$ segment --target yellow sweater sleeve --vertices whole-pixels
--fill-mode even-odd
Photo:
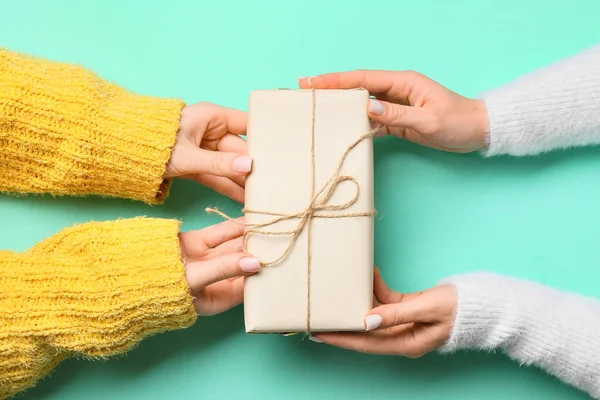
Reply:
[[[56,195],[98,195],[130,198],[153,204],[162,202],[168,193],[169,183],[163,177],[177,134],[183,102],[179,100],[165,99],[137,95],[99,78],[94,74],[78,66],[48,61],[0,49],[0,191],[16,193],[50,193]]]
[[[35,384],[37,380],[49,373],[61,360],[74,355],[93,358],[106,357],[128,351],[147,335],[189,326],[195,322],[196,315],[185,277],[178,239],[179,222],[171,220],[137,218],[126,220],[85,224],[66,229],[23,253],[0,252],[0,399],[4,399]]]

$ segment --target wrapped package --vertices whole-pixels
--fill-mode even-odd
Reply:
[[[364,316],[373,306],[373,239],[374,235],[373,216],[373,130],[365,109],[370,94],[364,90],[254,90],[249,102],[247,141],[248,154],[253,158],[253,169],[246,181],[245,216],[246,230],[245,242],[247,251],[261,260],[263,267],[259,273],[246,279],[244,293],[246,331],[250,333],[277,333],[331,331],[364,331]]]

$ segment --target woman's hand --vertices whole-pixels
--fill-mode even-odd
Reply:
[[[184,108],[181,116],[179,133],[163,178],[173,178],[178,177],[190,179],[209,187],[222,194],[242,203],[244,199],[245,176],[251,171],[252,159],[246,153],[246,143],[239,135],[246,133],[246,113],[238,110],[231,109],[208,103],[198,103]]]
[[[228,310],[240,304],[243,299],[243,277],[257,272],[260,268],[259,260],[244,252],[242,238],[244,226],[233,221],[227,221],[199,230],[180,233],[179,237],[182,254],[185,264],[186,278],[194,299],[194,304],[198,315],[214,315]],[[235,221],[242,223],[241,219]]]
[[[382,133],[393,135],[429,147],[450,152],[467,153],[485,148],[488,129],[488,121],[484,102],[463,97],[421,74],[411,71],[378,71],[358,70],[349,72],[327,74],[308,78],[300,78],[299,82],[300,88],[340,89],[364,88],[377,99],[370,100],[367,109],[369,117],[374,121],[383,124]]]
[[[399,355],[411,358],[419,357],[440,347],[448,341],[452,332],[457,304],[457,294],[455,288],[449,285],[437,286],[422,292],[407,294],[402,294],[389,289],[376,270],[374,284],[374,292],[376,299],[375,308],[369,312],[365,318],[365,325],[368,331],[364,333],[321,333],[315,334],[310,338],[314,341],[326,343],[332,345],[365,353]]]

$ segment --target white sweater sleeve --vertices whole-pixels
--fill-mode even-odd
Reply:
[[[600,144],[600,44],[578,54],[521,77],[507,85],[484,93],[479,97],[486,103],[490,125],[487,149],[483,153],[487,156],[506,154],[520,156],[537,154],[555,149]]]
[[[584,391],[596,399],[600,399],[600,301],[595,299],[556,290],[536,283],[489,273],[475,273],[446,278],[442,283],[454,285],[458,292],[458,306],[454,328],[450,339],[440,350],[445,353],[463,349],[474,349],[487,350],[500,349],[522,365],[536,365],[563,381]]]

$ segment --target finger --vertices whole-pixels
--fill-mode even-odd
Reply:
[[[205,139],[201,141],[200,147],[208,150],[245,153],[246,151],[246,143],[244,139],[240,136],[235,134],[227,133],[219,138],[211,139]]]
[[[252,163],[252,159],[247,155],[242,153],[214,151],[206,150],[201,148],[187,147],[179,153],[187,152],[178,156],[182,162],[181,170],[186,174],[207,174],[225,177],[233,177],[247,174],[251,171]]]
[[[244,278],[228,282],[230,281],[224,281],[218,282],[209,286],[196,295],[197,296],[194,301],[196,312],[200,315],[216,315],[232,308],[242,303],[243,299]]]
[[[247,120],[247,113],[240,110],[225,107],[210,103],[201,103],[202,107],[202,112],[208,113],[208,121],[204,137],[210,139],[214,139],[213,132],[220,137],[223,133],[228,132],[238,135],[246,134]]]
[[[200,261],[207,259],[219,257],[227,254],[240,252],[244,252],[243,237],[241,236],[227,241],[211,249],[206,246],[197,246],[197,242],[193,244],[191,250],[189,247],[184,249],[185,258],[187,262]],[[186,243],[193,242],[194,238],[185,238]]]
[[[345,333],[330,333],[328,332],[315,334],[311,336],[311,340],[325,343],[334,346],[363,353],[384,355],[399,354],[398,347],[398,340],[396,336],[386,332],[379,332],[357,333],[351,332]]]
[[[301,78],[299,81],[300,87],[305,88],[334,89],[341,89],[364,88],[374,95],[384,94],[397,101],[405,101],[408,105],[408,101],[412,90],[416,83],[422,83],[429,80],[422,75],[413,71],[393,71],[371,70],[354,70],[354,71],[331,73],[307,78]]]
[[[373,308],[377,307],[382,303],[379,303],[379,302],[375,295],[373,295],[372,300],[373,305],[372,306]]]
[[[393,87],[394,83],[398,78],[398,72],[394,71],[360,70],[353,70],[355,71],[340,72],[324,74],[311,77],[300,78],[299,82],[302,88],[335,89],[344,89],[363,88],[376,95],[389,92]]]
[[[437,347],[435,343],[433,343],[428,339],[424,339],[420,336],[416,336],[412,326],[403,326],[390,330],[362,333],[319,333],[311,336],[311,340],[328,344],[350,350],[358,351],[362,353],[386,355],[399,355],[411,358],[419,357]]]
[[[238,252],[244,252],[243,238],[242,236],[229,240],[217,246],[210,251],[207,258],[213,258],[221,256],[227,254]]]
[[[407,99],[395,98],[386,94],[379,94],[374,97],[378,100],[390,102],[399,104],[404,105],[410,105],[407,100],[409,99]]]
[[[214,190],[218,193],[227,197],[228,197],[237,202],[243,204],[245,199],[245,191],[244,187],[237,183],[236,179],[217,176],[206,174],[192,174],[185,177],[202,185],[210,188]],[[245,179],[242,180],[245,186]]]
[[[385,304],[375,308],[369,312],[365,318],[366,330],[382,329],[405,324],[422,322],[425,323],[434,321],[435,317],[433,310],[433,305],[426,301],[421,300],[421,298],[416,298],[412,300],[399,303],[389,304]]]
[[[376,267],[374,277],[374,292],[375,296],[380,302],[384,304],[393,303],[397,303],[401,302],[403,298],[403,294],[390,289],[382,278],[378,269]]]
[[[381,304],[385,304],[398,303],[406,301],[410,301],[420,296],[424,293],[423,291],[410,293],[406,294],[395,291],[389,288],[381,276],[380,271],[376,266],[374,272],[374,294],[377,299]]]
[[[233,177],[229,178],[238,186],[244,190],[245,189],[246,177],[247,176],[243,175],[241,176]],[[243,199],[239,202],[243,203]]]
[[[229,220],[198,230],[183,232],[180,235],[180,240],[184,246],[192,248],[198,247],[198,244],[203,244],[205,248],[213,248],[228,241],[242,236],[244,232],[243,217],[232,220]]]
[[[193,262],[186,264],[186,278],[189,286],[192,292],[200,290],[211,284],[231,278],[241,276],[249,275],[260,271],[260,264],[259,260],[246,253],[239,252],[225,255],[203,261]]]
[[[247,149],[246,142],[243,138],[237,135],[233,134],[226,134],[222,139],[217,142],[216,147],[217,151],[227,152],[246,153]],[[246,175],[231,176],[231,179],[241,187],[245,187]]]
[[[229,152],[246,153],[247,147],[246,142],[243,138],[236,134],[227,134],[221,138],[216,144],[216,150],[221,151]]]
[[[436,129],[435,124],[435,117],[431,110],[424,108],[406,106],[378,100],[374,99],[369,99],[367,106],[368,116],[375,122],[390,127],[396,127],[412,129],[421,132],[432,132]],[[388,132],[393,134],[393,131]]]
[[[229,108],[225,108],[225,114],[227,121],[227,131],[237,135],[241,135],[246,133],[247,125],[247,113],[243,111]]]

